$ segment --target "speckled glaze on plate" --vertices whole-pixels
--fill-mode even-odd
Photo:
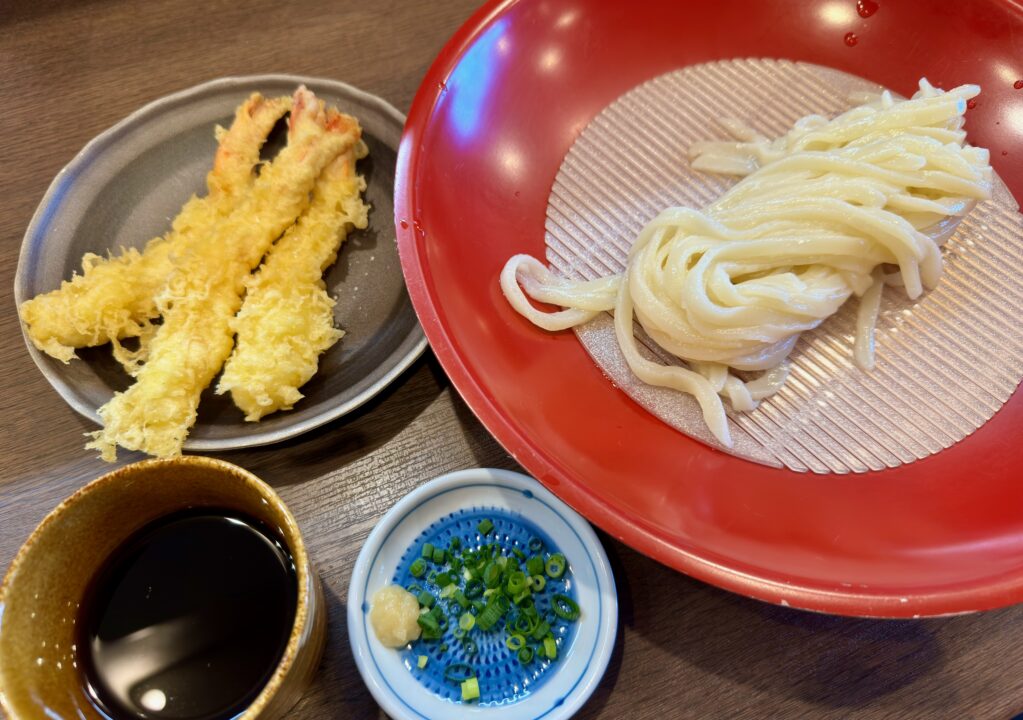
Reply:
[[[84,254],[141,245],[163,232],[192,193],[205,194],[204,182],[216,148],[213,126],[229,124],[236,106],[255,90],[269,96],[289,94],[302,82],[322,99],[359,119],[371,154],[357,166],[367,180],[366,200],[371,204],[369,228],[349,235],[336,263],[325,274],[328,291],[338,298],[334,319],[347,332],[342,340],[321,357],[319,372],[301,390],[305,396],[291,411],[272,414],[258,423],[246,423],[228,396],[217,396],[208,388],[200,403],[198,420],[184,446],[188,450],[221,450],[273,443],[313,429],[360,406],[382,390],[423,352],[427,344],[405,289],[394,238],[393,211],[394,167],[404,116],[385,101],[338,81],[286,75],[262,75],[214,80],[151,102],[91,141],[54,179],[25,233],[15,280],[15,298],[17,303],[55,288],[77,270]],[[78,359],[66,365],[38,351],[26,338],[33,360],[60,395],[78,412],[99,424],[97,409],[117,391],[127,388],[130,379],[110,356],[109,346],[80,350]]]

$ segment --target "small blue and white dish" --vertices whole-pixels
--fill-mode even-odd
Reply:
[[[521,474],[497,469],[472,469],[448,474],[424,484],[397,503],[379,522],[365,542],[356,563],[349,588],[347,617],[350,642],[359,671],[378,704],[394,720],[437,720],[450,717],[480,717],[489,720],[562,720],[575,714],[595,690],[608,665],[617,632],[618,612],[615,584],[605,551],[588,523],[535,480]],[[469,658],[462,644],[420,640],[402,648],[388,648],[379,642],[368,619],[372,600],[378,590],[393,583],[408,587],[417,582],[410,570],[426,543],[446,548],[454,537],[466,548],[484,540],[478,529],[483,519],[494,525],[486,539],[499,538],[501,546],[522,549],[540,542],[548,553],[562,553],[569,568],[562,577],[549,580],[546,592],[535,594],[537,610],[548,611],[554,593],[570,597],[579,607],[579,618],[571,623],[546,613],[558,648],[555,660],[538,657],[523,665],[506,646],[504,632],[476,633],[477,648]],[[479,682],[479,699],[462,702],[459,684],[445,679],[445,668],[470,663]],[[427,658],[424,668],[417,661],[421,655]]]

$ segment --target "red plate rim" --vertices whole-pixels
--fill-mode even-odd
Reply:
[[[423,157],[420,148],[426,128],[444,87],[443,83],[466,50],[492,22],[520,0],[492,0],[475,12],[448,41],[429,69],[414,98],[400,146],[395,183],[395,222],[398,246],[407,287],[431,347],[463,399],[490,432],[516,460],[548,488],[599,527],[648,556],[693,577],[745,596],[819,612],[866,617],[914,617],[959,614],[1005,606],[1023,600],[1023,571],[915,593],[849,589],[833,590],[767,579],[667,542],[650,525],[625,515],[608,502],[591,494],[564,463],[531,442],[521,427],[500,410],[458,350],[457,343],[437,311],[437,297],[432,293],[423,242],[402,218],[415,217],[418,175]],[[1023,417],[1023,405],[1018,390],[1000,413],[1004,415],[1010,407],[1013,420]],[[702,444],[700,452],[717,453]],[[928,463],[927,459],[911,463],[915,467]]]

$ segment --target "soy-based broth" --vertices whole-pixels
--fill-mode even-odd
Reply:
[[[92,581],[78,619],[77,657],[91,698],[100,710],[112,718],[172,718],[184,720],[210,720],[235,717],[251,704],[269,679],[283,654],[295,615],[297,600],[296,568],[286,545],[264,524],[238,513],[194,508],[164,517],[140,530],[113,554]]]

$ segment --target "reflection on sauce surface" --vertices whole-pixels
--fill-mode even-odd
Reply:
[[[113,718],[176,718],[194,720],[234,717],[253,701],[272,674],[284,650],[293,623],[297,601],[297,583],[294,562],[283,542],[257,520],[235,513],[199,508],[169,515],[142,529],[115,552],[93,580],[80,615],[78,646],[88,690],[98,709]]]

